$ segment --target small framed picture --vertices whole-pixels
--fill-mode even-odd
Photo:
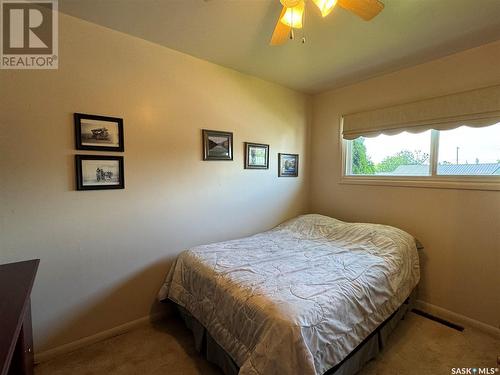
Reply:
[[[255,143],[245,142],[245,160],[244,169],[269,169],[269,145],[265,144],[261,144]]]
[[[76,169],[76,186],[77,190],[93,190],[116,189],[124,189],[124,172],[123,157],[121,156],[78,155],[75,155]]]
[[[231,132],[217,131],[202,129],[203,143],[203,160],[233,160],[233,133]]]
[[[279,177],[298,177],[299,155],[297,154],[292,154],[278,153],[278,165],[279,169],[278,174]]]
[[[113,151],[120,152],[124,152],[123,119],[119,118],[94,115],[75,113],[74,117],[76,149],[81,150]]]

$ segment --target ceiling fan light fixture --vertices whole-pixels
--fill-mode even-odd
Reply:
[[[303,0],[280,0],[280,3],[286,8],[292,8],[296,6],[301,2],[303,2]]]
[[[322,17],[326,17],[333,9],[337,3],[337,0],[312,0],[319,9],[321,11]]]
[[[278,18],[269,44],[272,46],[280,45],[286,42],[288,38],[294,39],[294,28],[299,29],[303,27],[303,22],[305,3],[306,0],[279,0],[282,6],[280,14]],[[315,5],[320,10],[322,17],[326,17],[333,9],[337,4],[344,9],[356,14],[364,20],[369,21],[379,14],[384,8],[384,4],[379,0],[312,0]],[[303,44],[306,38],[302,38]]]
[[[300,1],[297,5],[293,7],[287,8],[283,16],[280,21],[284,24],[293,28],[297,28],[298,29],[302,28],[303,24],[303,18],[304,10],[305,6],[304,1]]]

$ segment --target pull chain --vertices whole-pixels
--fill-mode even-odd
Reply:
[[[303,15],[302,22],[303,26],[302,24],[302,34],[301,43],[304,44],[305,44],[306,40],[305,33],[305,15]]]

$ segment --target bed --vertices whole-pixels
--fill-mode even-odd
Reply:
[[[351,373],[376,352],[381,339],[401,316],[419,280],[419,263],[415,240],[410,234],[393,227],[375,224],[347,223],[325,216],[313,214],[294,218],[268,231],[245,238],[195,247],[181,253],[172,267],[159,293],[159,299],[173,301],[179,308],[186,321],[195,334],[198,347],[204,346],[226,374],[255,375],[279,374],[294,375],[319,375],[337,370],[355,355],[359,358],[340,373]]]

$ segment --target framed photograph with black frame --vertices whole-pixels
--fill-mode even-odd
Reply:
[[[109,151],[122,152],[124,151],[123,119],[119,118],[79,113],[74,113],[75,139],[76,149],[81,150]]]
[[[244,169],[269,169],[269,145],[256,143],[245,142],[245,158]]]
[[[76,190],[96,190],[119,189],[124,189],[124,165],[122,156],[81,155],[75,155],[76,179]]]
[[[299,159],[299,154],[294,154],[278,153],[278,177],[298,177]]]
[[[202,129],[203,145],[203,160],[233,160],[233,132],[218,131]]]

